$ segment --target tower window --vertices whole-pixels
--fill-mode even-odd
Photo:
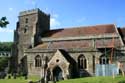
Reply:
[[[24,30],[24,33],[28,32],[27,31],[26,27]]]
[[[27,24],[24,29],[24,33],[26,33],[28,29],[28,28]]]
[[[25,23],[28,23],[28,18],[26,18],[25,21]]]

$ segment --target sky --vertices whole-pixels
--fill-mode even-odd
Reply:
[[[2,29],[0,27],[0,41],[2,42],[6,42],[13,41],[13,32],[16,27],[16,23],[18,20],[19,11],[20,12],[26,10],[28,10],[38,8],[42,10],[44,12],[51,15],[50,26],[51,24],[51,29],[65,28],[81,26],[88,26],[102,24],[115,24],[119,27],[125,27],[125,0],[1,0],[0,5],[0,17],[6,16],[8,20],[10,23],[6,28]]]

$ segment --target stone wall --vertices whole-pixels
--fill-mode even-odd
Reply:
[[[26,53],[25,51],[25,55],[27,56],[28,62],[28,67],[29,65],[28,69],[29,75],[40,75],[39,71],[40,73],[42,69],[42,67],[40,68],[36,68],[35,65],[35,58],[38,54],[39,56],[40,54],[42,61],[46,55],[48,58],[48,63],[50,61],[56,52],[56,51],[53,50],[52,52],[52,50],[48,52],[42,51],[44,50],[38,50],[40,51],[36,50],[37,51],[34,50],[29,52],[28,49]],[[73,51],[69,51],[69,53],[67,50],[68,55],[76,62],[76,66],[78,67],[78,56],[79,58],[80,54],[82,54],[86,57],[87,63],[87,68],[84,70],[88,71],[92,76],[94,73],[94,69],[93,71],[94,68],[93,63],[95,64],[99,62],[97,61],[101,55],[101,52],[91,52],[77,51],[78,52]],[[95,57],[95,62],[93,62],[93,57],[94,55]],[[74,65],[72,63],[69,64]]]
[[[15,36],[14,41],[14,42],[17,48],[18,52],[19,53],[15,55],[17,55],[19,60],[18,61],[20,64],[20,61],[24,54],[23,55],[24,49],[28,49],[33,47],[39,43],[39,37],[40,39],[43,33],[44,32],[50,29],[49,28],[50,23],[49,25],[50,19],[49,21],[50,17],[50,16],[44,13],[38,9],[34,9],[32,10],[31,10],[20,12],[19,17],[19,22],[17,23],[17,27],[15,31],[14,38]]]

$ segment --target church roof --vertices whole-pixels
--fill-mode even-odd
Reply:
[[[53,42],[50,44],[49,42],[43,43],[35,47],[37,50],[37,48],[48,49],[54,48],[55,49],[69,49],[76,48],[74,49],[83,48],[91,48],[92,47],[92,43],[90,41],[86,41],[82,40],[80,41],[65,41]],[[109,42],[105,44],[105,46],[102,45],[104,44],[100,44],[100,42],[103,42],[101,41],[98,43],[97,41],[96,47],[98,48],[107,46],[105,47],[110,48],[112,47],[112,43],[111,45],[112,41],[107,41]],[[117,42],[116,42],[117,44],[119,43]]]
[[[88,26],[78,27],[62,29],[51,30],[44,35],[44,37],[58,38],[61,37],[73,37],[80,36],[93,35],[97,35],[109,33],[116,33],[115,25],[113,24],[106,24],[104,25],[100,25],[92,26]]]
[[[79,37],[93,35],[101,35],[108,34],[112,34],[116,33],[117,35],[117,31],[115,30],[117,30],[114,24],[108,24],[106,25],[98,25],[94,26],[80,27],[71,28],[67,29],[63,29],[51,30],[43,37],[46,38],[60,38],[75,37]],[[77,48],[75,49],[80,48],[91,48],[93,44],[91,41],[87,40],[74,40],[70,41],[60,41],[46,42],[42,42],[42,44],[40,44],[34,48],[38,49],[36,48],[41,49],[47,49],[51,48],[58,49],[68,49]],[[111,48],[112,46],[112,37],[111,39],[106,42],[108,43],[105,43],[105,46],[104,45],[104,41],[102,40],[96,40],[96,47],[99,48],[104,47],[106,46],[106,47]],[[121,45],[120,42],[119,38],[118,40],[115,41],[118,41],[114,43],[117,45]]]

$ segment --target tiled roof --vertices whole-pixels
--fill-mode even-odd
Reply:
[[[89,26],[77,27],[65,29],[61,29],[51,30],[44,35],[44,37],[50,37],[54,38],[65,37],[74,37],[79,36],[92,35],[96,35],[108,33],[115,33],[116,32],[115,27],[115,25],[113,24],[106,24],[108,25],[103,25]]]
[[[61,49],[65,49],[74,48],[87,48],[91,46],[88,42],[89,41],[62,41],[58,42],[46,43],[41,44],[34,48],[48,49],[47,48]]]
[[[91,40],[82,40],[80,41],[76,40],[78,41],[75,40],[73,41],[66,41],[52,42],[51,43],[47,42],[46,42],[35,47],[34,49],[73,49],[88,48],[92,48],[93,46],[93,44]],[[108,40],[104,40],[106,41],[102,40],[96,40],[95,43],[96,44],[95,47],[100,48],[106,48],[104,47],[111,48],[115,46],[113,45],[117,46],[120,46],[121,45],[119,40],[115,40],[115,42],[112,46],[112,41],[113,43],[112,39]]]
[[[74,28],[64,29],[52,30],[46,34],[47,35],[43,37],[59,38],[64,37],[64,38],[67,37],[76,37],[81,36],[94,35],[98,35],[112,33],[117,33],[116,30],[116,29],[114,24],[110,24],[106,25],[98,25],[94,26],[80,27]],[[93,47],[93,44],[91,40],[90,41],[88,40],[75,40],[71,41],[66,41],[50,42],[52,43],[48,42],[45,42],[41,44],[40,44],[33,49],[46,49],[50,48],[59,49],[65,49],[80,48],[89,48]],[[96,42],[95,43],[97,48],[102,48],[106,46],[108,48],[109,48],[113,47],[111,43],[112,43],[112,39],[108,39],[110,40],[105,40],[105,44],[104,45],[104,40],[96,40]],[[114,45],[121,45],[120,42],[119,38],[117,41],[116,39]]]

